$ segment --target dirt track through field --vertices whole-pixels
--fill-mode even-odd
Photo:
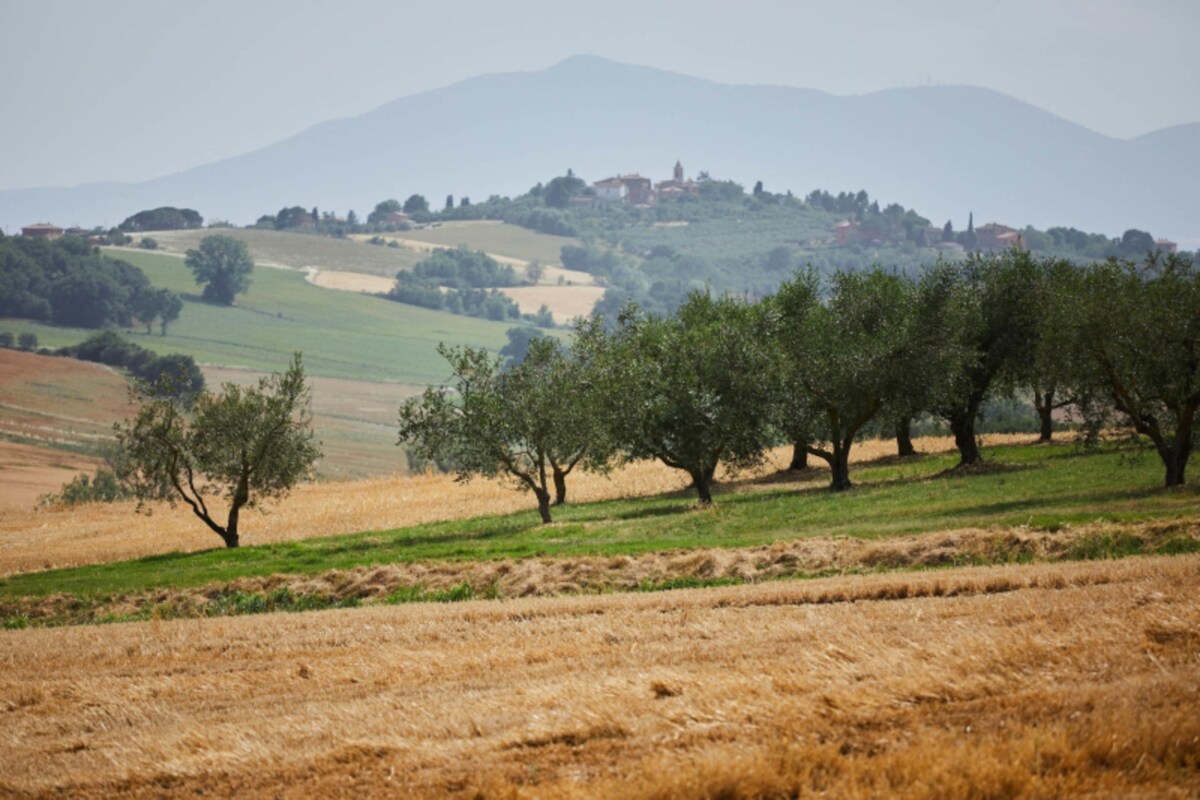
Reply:
[[[1200,790],[1200,556],[1069,564],[969,569],[636,595],[472,602],[0,633],[0,793],[64,793],[80,797],[259,796],[302,797],[711,797],[798,796],[820,791],[836,797],[1195,796]]]

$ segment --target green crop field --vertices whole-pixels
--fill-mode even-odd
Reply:
[[[421,253],[404,248],[381,247],[354,240],[268,230],[230,228],[210,230],[188,230],[155,232],[147,235],[156,240],[163,251],[174,254],[184,254],[188,249],[195,248],[204,237],[216,234],[233,237],[246,243],[255,261],[300,269],[311,267],[326,270],[357,272],[393,277],[398,271],[409,269],[425,256]],[[129,254],[129,250],[122,250],[122,258]]]
[[[561,248],[566,245],[578,245],[579,241],[574,238],[549,235],[518,226],[492,221],[456,221],[443,223],[438,226],[387,235],[388,237],[417,242],[454,247],[461,245],[493,254],[528,261],[536,260],[546,265],[561,266]]]
[[[143,269],[154,285],[165,287],[186,296],[184,310],[165,336],[129,331],[128,335],[142,345],[161,354],[176,352],[191,355],[200,363],[272,372],[285,367],[294,351],[302,351],[306,368],[311,375],[342,379],[420,384],[440,383],[448,374],[444,362],[436,352],[437,343],[468,344],[496,349],[503,345],[508,324],[432,311],[361,294],[323,289],[308,283],[301,272],[260,267],[253,271],[251,289],[229,308],[194,301],[199,291],[182,259],[159,254],[122,251],[118,256]],[[35,332],[42,346],[57,347],[80,342],[96,331],[19,322],[9,327],[18,332]]]

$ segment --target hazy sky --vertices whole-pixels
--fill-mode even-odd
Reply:
[[[308,2],[304,0],[0,0],[0,188],[75,184],[99,180],[140,181],[263,147],[327,119],[360,114],[394,99],[481,74],[541,69],[572,55],[587,53],[730,83],[761,83],[816,88],[839,95],[928,83],[982,85],[1017,97],[1105,134],[1125,138],[1174,124],[1200,121],[1200,3],[1195,0],[933,0],[787,1],[511,0]]]

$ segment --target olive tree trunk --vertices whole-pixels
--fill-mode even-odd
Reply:
[[[791,460],[788,467],[788,471],[796,472],[805,470],[809,467],[808,460],[808,442],[803,439],[798,439],[793,442],[793,448]]]
[[[975,422],[978,408],[973,405],[966,410],[953,412],[949,417],[950,426],[953,434],[956,446],[960,454],[960,467],[980,463],[982,459],[975,431]]]
[[[896,431],[897,455],[901,457],[909,457],[918,455],[912,442],[910,429],[911,425],[911,420],[906,417],[897,424]]]

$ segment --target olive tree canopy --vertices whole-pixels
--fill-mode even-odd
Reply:
[[[296,483],[309,476],[320,453],[311,425],[310,393],[298,352],[287,370],[260,379],[256,387],[245,388],[226,382],[219,393],[200,392],[188,407],[179,399],[143,392],[139,414],[116,427],[123,462],[129,470],[125,478],[140,501],[165,497],[172,503],[181,500],[231,548],[239,545],[239,517],[241,509],[285,496]],[[229,508],[223,525],[208,502],[219,496]]]

